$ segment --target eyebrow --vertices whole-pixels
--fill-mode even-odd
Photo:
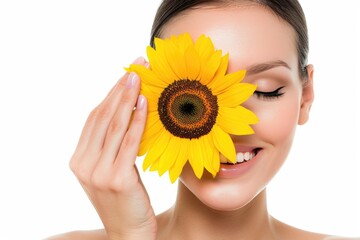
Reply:
[[[290,70],[291,70],[290,66],[285,62],[281,60],[274,60],[276,61],[271,61],[257,64],[251,65],[247,68],[247,75],[257,74],[277,67],[284,67]]]

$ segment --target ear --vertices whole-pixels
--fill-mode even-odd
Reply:
[[[303,85],[301,101],[300,112],[298,122],[299,126],[304,124],[308,121],[309,117],[309,113],[314,99],[313,78],[314,69],[313,65],[308,65],[307,68],[308,77],[307,82]]]

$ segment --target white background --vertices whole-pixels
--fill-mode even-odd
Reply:
[[[159,1],[137,0],[121,1],[65,0],[60,1],[22,0],[0,1],[0,239],[40,239],[57,233],[79,229],[89,229],[103,227],[96,213],[68,166],[68,162],[74,149],[84,122],[88,114],[101,100],[124,72],[123,68],[140,55],[144,56],[149,37],[151,24]],[[301,0],[308,20],[311,52],[309,61],[315,65],[315,85],[316,97],[310,121],[307,125],[299,127],[291,155],[279,173],[270,184],[268,189],[269,211],[276,217],[290,224],[307,230],[347,236],[360,236],[360,131],[356,121],[360,123],[359,72],[359,34],[356,41],[355,29],[360,27],[358,0],[330,1]],[[156,173],[142,173],[157,214],[170,207],[175,198],[176,184],[171,185],[166,176],[159,178]]]

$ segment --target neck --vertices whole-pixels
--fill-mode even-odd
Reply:
[[[271,219],[267,211],[266,204],[266,192],[265,190],[260,193],[250,202],[245,206],[237,210],[224,212],[211,209],[204,204],[195,196],[179,181],[177,199],[175,205],[170,210],[159,216],[159,229],[161,229],[159,239],[185,239],[189,240],[196,239],[203,239],[205,235],[207,240],[216,239],[274,239],[274,233]]]

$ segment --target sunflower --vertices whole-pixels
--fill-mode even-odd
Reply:
[[[250,125],[258,122],[257,115],[240,105],[254,93],[256,86],[248,83],[241,83],[247,71],[242,70],[226,75],[228,64],[229,54],[222,56],[222,50],[216,50],[210,38],[202,34],[194,43],[190,34],[186,33],[166,39],[155,38],[155,48],[147,46],[147,52],[150,68],[141,65],[133,64],[126,70],[136,72],[142,80],[141,93],[148,98],[148,116],[138,155],[141,156],[147,153],[144,159],[143,166],[145,172],[150,166],[150,171],[158,171],[160,176],[168,171],[171,182],[175,182],[180,175],[185,164],[189,162],[196,176],[200,179],[205,169],[215,177],[220,168],[220,153],[232,163],[236,163],[236,154],[234,145],[229,134],[240,135],[246,135],[254,133]]]

